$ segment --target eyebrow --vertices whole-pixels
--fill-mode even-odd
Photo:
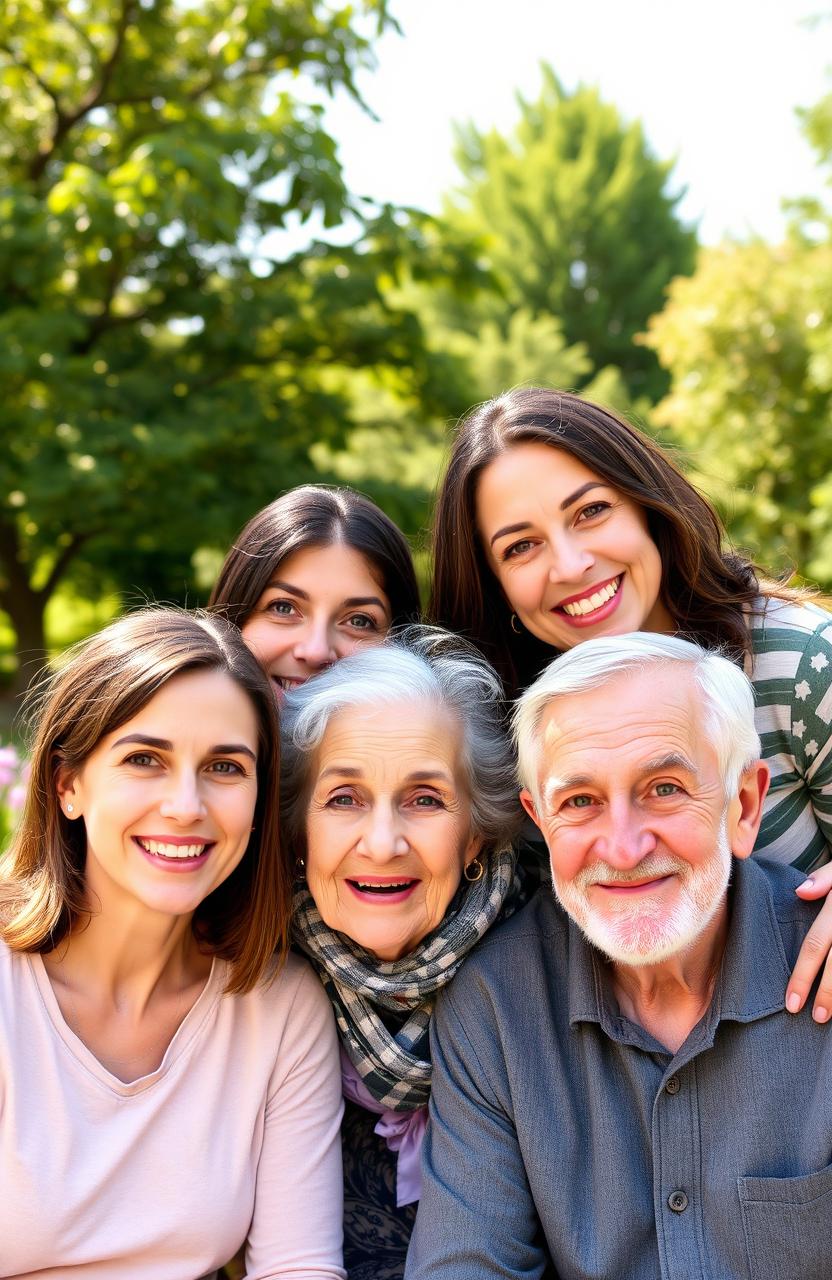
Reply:
[[[643,778],[668,769],[680,769],[695,776],[697,772],[696,765],[682,752],[670,752],[647,761],[638,771],[638,778]],[[589,787],[597,785],[598,778],[587,774],[573,774],[550,778],[543,788],[543,800],[548,803],[558,793],[580,787]]]
[[[269,582],[267,589],[279,588],[302,599],[308,601],[310,598],[309,594],[303,590],[285,581],[278,579],[274,579]]]
[[[437,780],[444,781],[447,785],[454,786],[454,778],[445,770],[438,768],[430,769],[415,770],[406,775],[405,782],[427,782]],[[334,775],[350,778],[359,778],[363,776],[363,772],[359,767],[335,764],[327,767],[319,774],[319,781]]]
[[[384,612],[388,611],[384,603],[379,597],[373,596],[353,597],[345,599],[342,603],[342,607],[352,608],[357,607],[364,607],[370,605],[376,605]],[[309,601],[311,597],[307,592],[285,581],[278,579],[273,579],[268,585],[268,589],[281,589],[305,601]]]
[[[563,500],[560,504],[560,510],[565,510],[576,502],[590,490],[597,487],[607,487],[604,481],[593,480],[584,484]]]
[[[386,611],[386,607],[380,598],[372,596],[366,597],[356,597],[348,598],[342,602],[345,607],[358,607],[370,605],[376,605],[384,611]]]
[[[123,736],[114,743],[111,750],[127,745],[133,744],[146,746],[169,752],[174,751],[174,745],[171,741],[138,733]],[[217,744],[210,749],[209,754],[217,755],[232,754],[238,754],[246,756],[256,763],[256,755],[247,745],[230,743],[232,744]]]
[[[587,482],[565,498],[559,505],[561,511],[565,511],[589,491],[597,487],[608,487],[604,481],[593,480]],[[531,527],[530,522],[526,521],[516,524],[502,527],[491,537],[489,545],[493,547],[494,543],[499,539],[510,534],[521,532]]]

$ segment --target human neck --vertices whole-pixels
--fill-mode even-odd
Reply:
[[[134,911],[92,913],[73,929],[67,940],[45,959],[50,970],[57,971],[61,982],[84,993],[101,1007],[130,1009],[134,1017],[140,1017],[157,996],[164,997],[206,978],[210,968],[210,958],[202,955],[193,936],[190,917],[172,917],[138,909]]]
[[[671,1052],[676,1053],[709,1007],[725,947],[728,921],[727,898],[702,933],[684,950],[654,965],[632,966],[615,963],[612,970],[613,988],[622,1014],[645,1029]]]

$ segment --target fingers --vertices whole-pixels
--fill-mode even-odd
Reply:
[[[786,1008],[795,1014],[803,1007],[818,973],[823,969],[821,982],[815,996],[813,1008],[813,1016],[817,1022],[827,1022],[832,1014],[832,939],[832,897],[827,897],[803,942],[786,991]],[[815,872],[812,879],[820,876],[821,872]]]
[[[832,861],[812,872],[810,877],[796,888],[795,892],[804,900],[812,900],[827,895],[832,889]]]

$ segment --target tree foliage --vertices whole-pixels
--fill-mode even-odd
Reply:
[[[520,119],[511,137],[469,126],[458,131],[457,159],[465,181],[449,204],[449,216],[460,230],[479,237],[501,292],[500,314],[524,308],[532,317],[551,317],[560,325],[567,346],[582,345],[594,371],[611,365],[620,369],[631,397],[655,397],[666,385],[651,351],[632,342],[652,314],[661,309],[669,280],[693,269],[696,233],[682,225],[675,209],[681,194],[668,191],[673,162],[660,161],[651,154],[639,122],[626,124],[615,107],[602,101],[596,89],[582,86],[568,93],[550,67],[543,66],[543,89],[535,102],[519,99]]]
[[[304,102],[294,89],[299,75],[320,94],[355,90],[355,72],[371,60],[371,39],[389,22],[385,0],[363,0],[360,10],[319,0],[5,0],[0,17],[0,606],[11,616],[22,651],[40,657],[44,605],[66,573],[181,594],[193,549],[203,542],[221,546],[255,507],[310,473],[310,440],[338,443],[349,427],[349,401],[327,376],[331,369],[389,368],[416,384],[425,372],[416,317],[391,307],[385,296],[403,263],[411,277],[459,270],[459,255],[431,236],[428,220],[364,206],[348,195],[319,102]],[[351,219],[355,240],[344,248],[321,244],[282,259],[262,238],[315,214],[329,227]]]
[[[718,501],[733,537],[766,566],[791,569],[832,590],[832,230],[832,215],[824,202],[815,198],[792,201],[789,233],[783,245],[771,246],[759,241],[704,251],[694,277],[673,282],[668,308],[651,322],[648,341],[671,376],[671,390],[653,415],[689,453],[695,479]],[[802,114],[806,133],[827,173],[832,163],[832,93]]]
[[[688,453],[693,479],[717,501],[736,542],[750,549],[763,564],[775,568],[793,567],[829,588],[832,584],[832,393],[832,246],[807,245],[796,238],[776,248],[760,242],[703,251],[696,275],[673,283],[667,309],[650,323],[649,341],[673,379],[670,391],[653,416]]]

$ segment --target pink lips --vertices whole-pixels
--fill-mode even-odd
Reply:
[[[418,879],[412,880],[400,890],[384,890],[384,886],[397,884],[406,877],[387,877],[361,876],[360,881],[348,878],[345,882],[350,890],[360,901],[374,905],[386,905],[404,902],[412,895],[420,883]],[[362,886],[378,886],[377,889]]]
[[[614,613],[621,601],[624,573],[594,585],[583,592],[566,598],[553,608],[551,612],[555,612],[568,623],[578,628],[585,628],[593,626],[607,618]],[[618,587],[611,598],[589,614],[572,616],[565,611],[564,606],[589,598],[615,581],[620,578]]]
[[[177,874],[185,874],[195,871],[204,865],[214,845],[214,841],[207,843],[202,854],[194,857],[170,858],[152,853],[145,849],[138,838],[133,837],[133,841],[136,847],[149,863],[155,867]],[[168,836],[146,836],[141,839],[179,846],[201,843],[201,838]]]
[[[669,874],[636,883],[624,882],[596,882],[592,887],[619,894],[629,895],[652,890],[671,878]]]

